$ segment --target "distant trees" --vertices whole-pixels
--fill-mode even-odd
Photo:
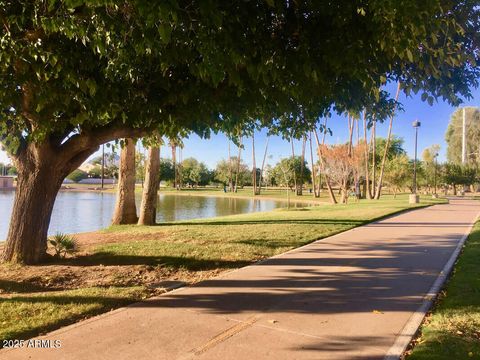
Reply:
[[[467,155],[466,160],[467,164],[472,165],[476,165],[480,164],[480,109],[473,107],[465,107],[466,123],[466,151]],[[462,163],[462,142],[463,108],[457,108],[450,117],[450,122],[445,135],[445,139],[447,143],[447,160],[449,163],[458,164],[458,165]]]
[[[214,172],[214,180],[226,186],[230,186],[232,191],[237,188],[237,185],[241,187],[252,181],[251,180],[251,172],[248,166],[242,160],[235,156],[231,156],[229,160],[222,160],[218,162],[216,168]]]
[[[17,175],[17,170],[14,165],[10,164],[5,164],[1,162],[0,163],[0,176],[5,175],[13,176]]]
[[[404,188],[412,185],[412,181],[413,165],[411,161],[406,154],[400,154],[387,160],[385,166],[385,173],[384,177],[385,181],[390,187],[394,194],[394,197],[396,197],[396,193],[400,191]]]
[[[114,178],[118,179],[118,173],[119,157],[115,150],[112,146],[112,151],[108,153],[105,153],[104,168],[104,174],[105,178]],[[90,161],[91,165],[92,164],[96,166],[89,171],[87,176],[95,178],[101,178],[101,172],[102,156],[97,156]]]
[[[457,186],[468,186],[472,185],[478,181],[478,172],[477,168],[468,165],[464,166],[453,163],[445,163],[442,168],[442,179],[446,186],[445,190],[447,191],[449,185],[451,186],[453,191],[453,195],[457,195]]]
[[[67,176],[67,180],[68,179],[74,182],[79,182],[82,180],[87,178],[88,177],[88,173],[79,169],[77,169],[75,170]]]
[[[354,178],[358,178],[358,174],[360,173],[363,159],[363,147],[360,145],[351,148],[349,144],[343,144],[330,146],[326,145],[321,145],[321,151],[322,157],[321,168],[322,172],[328,179],[330,181],[338,186],[340,190],[341,196],[340,202],[345,204],[348,200],[348,191]],[[330,194],[333,196],[332,201],[336,203],[337,201],[334,194]]]
[[[207,185],[212,179],[212,173],[203,162],[199,162],[196,158],[191,157],[182,161],[181,165],[182,171],[182,182],[184,185],[187,184],[193,187],[200,185]]]
[[[434,193],[436,193],[436,187],[438,183],[439,177],[438,167],[437,160],[438,154],[439,156],[440,145],[436,144],[424,149],[422,153],[422,159],[425,178],[426,184],[429,189],[433,186],[434,188]]]
[[[296,157],[283,158],[272,168],[267,177],[270,183],[280,186],[288,186],[292,191],[296,190],[295,188],[296,184],[309,183],[311,179],[311,172],[307,165],[306,161],[302,161],[302,156],[294,156]]]

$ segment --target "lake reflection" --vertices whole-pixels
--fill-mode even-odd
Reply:
[[[157,210],[157,222],[206,218],[262,211],[267,211],[286,206],[286,202],[282,201],[215,197],[174,195],[175,194],[160,194]],[[60,192],[57,197],[54,208],[50,225],[49,234],[53,234],[57,232],[72,233],[98,230],[109,226],[115,203],[115,194],[109,193],[85,192]],[[5,239],[8,231],[8,225],[12,208],[14,191],[0,191],[0,240]],[[137,205],[140,205],[140,197],[137,197]]]

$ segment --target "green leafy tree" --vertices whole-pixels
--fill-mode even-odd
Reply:
[[[173,162],[169,159],[160,159],[160,180],[165,182],[170,183],[175,180],[175,172]]]
[[[452,188],[454,196],[457,194],[457,186],[459,185],[468,186],[472,185],[478,181],[478,168],[467,165],[460,165],[453,163],[446,163],[442,168],[443,181],[446,185],[450,185]]]
[[[437,159],[440,149],[440,145],[436,144],[424,149],[422,153],[422,159],[424,167],[427,186],[430,188],[438,183],[439,177],[439,173],[438,168]]]
[[[303,168],[303,178],[301,178],[301,174],[302,162],[301,156],[295,156],[294,158],[290,157],[281,159],[273,168],[270,176],[272,178],[271,181],[278,185],[283,186],[287,186],[293,190],[296,183],[301,183],[308,184],[311,180],[311,172],[307,165],[307,161],[304,161]]]
[[[79,169],[77,169],[67,176],[67,179],[72,180],[70,181],[78,182],[88,177],[88,174],[85,172]]]
[[[413,169],[412,163],[409,159],[407,155],[401,154],[387,160],[385,167],[385,180],[391,188],[394,193],[394,197],[396,197],[396,193],[406,187],[411,187],[412,183]]]
[[[230,179],[230,175],[232,175],[232,181],[235,188],[235,179],[238,179],[238,187],[242,187],[251,181],[251,173],[249,168],[241,158],[238,164],[238,157],[232,156],[231,159],[231,163],[227,160],[221,160],[216,164],[214,179],[225,186],[229,184]],[[237,167],[238,169],[238,176],[237,173]]]
[[[206,165],[202,162],[200,162],[194,158],[188,158],[183,160],[181,165],[182,167],[182,174],[183,178],[182,180],[184,184],[189,184],[193,186],[204,185],[208,184],[211,179],[211,174],[209,170]]]
[[[12,262],[36,263],[46,255],[48,227],[56,195],[64,178],[79,166],[104,143],[121,138],[139,138],[155,130],[166,137],[186,128],[205,136],[210,132],[242,127],[256,119],[263,119],[263,125],[277,127],[286,132],[291,128],[300,133],[312,127],[318,117],[329,112],[334,104],[338,112],[365,107],[379,98],[379,87],[389,81],[401,81],[404,92],[422,92],[422,98],[430,103],[439,97],[458,105],[459,96],[470,97],[470,86],[477,85],[479,32],[478,7],[474,1],[456,2],[441,0],[403,3],[372,0],[362,6],[356,1],[326,2],[245,1],[233,3],[219,0],[190,3],[154,2],[143,0],[118,2],[99,0],[81,1],[19,1],[0,1],[2,31],[0,35],[0,110],[0,141],[13,159],[18,171],[18,184],[3,259]],[[28,218],[30,227],[23,226],[23,218]]]

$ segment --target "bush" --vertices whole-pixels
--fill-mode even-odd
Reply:
[[[78,182],[88,177],[87,173],[81,170],[77,169],[67,176],[67,179],[72,180],[70,181]]]
[[[49,238],[49,242],[53,247],[55,251],[54,257],[65,258],[67,254],[72,254],[78,251],[78,246],[77,242],[75,238],[69,235],[61,233],[58,233],[53,236]]]

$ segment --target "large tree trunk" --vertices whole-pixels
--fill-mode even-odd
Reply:
[[[138,222],[139,225],[154,225],[156,222],[156,208],[158,197],[158,193],[160,182],[160,147],[151,147],[148,151],[148,161],[146,162],[145,179],[145,183],[142,196],[142,200],[140,210],[140,214]]]
[[[3,255],[3,260],[9,262],[32,264],[40,262],[46,256],[47,242],[47,235],[55,199],[64,178],[69,173],[58,166],[58,162],[50,158],[42,158],[36,163],[29,158],[17,168],[18,172],[17,185],[14,203],[7,240]]]
[[[49,136],[41,143],[29,143],[25,140],[21,144],[17,154],[11,154],[18,171],[17,185],[10,225],[2,258],[3,261],[30,264],[39,263],[46,255],[48,229],[56,196],[65,177],[79,166],[104,143],[127,136],[140,136],[146,133],[146,129],[117,128],[108,126],[88,131],[66,137],[63,133]]]
[[[80,150],[66,144],[62,147],[51,144],[47,139],[44,143],[26,145],[14,159],[18,174],[13,208],[6,243],[2,257],[3,261],[16,263],[35,264],[44,259],[46,255],[48,230],[56,196],[65,177],[75,169],[99,147],[85,142]]]
[[[129,224],[133,224],[137,223],[138,219],[136,211],[135,198],[135,140],[130,138],[126,139],[126,143],[121,152],[119,171],[119,179],[117,191],[117,198],[113,217],[112,221],[112,225]]]
[[[378,200],[380,198],[383,180],[384,172],[386,161],[387,156],[391,141],[394,114],[393,113],[390,117],[388,132],[384,151],[383,155],[380,169],[380,173],[376,190],[374,198]],[[395,99],[395,101],[399,101],[398,100],[400,89],[400,82],[398,82],[396,94]]]

